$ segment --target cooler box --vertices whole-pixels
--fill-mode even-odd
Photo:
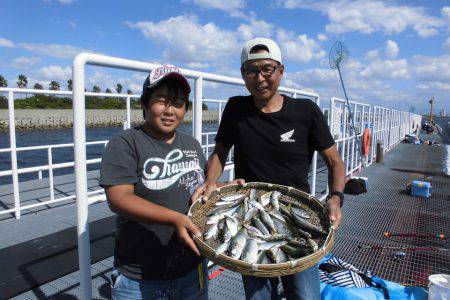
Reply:
[[[429,197],[431,193],[431,184],[428,182],[415,180],[415,181],[412,182],[411,187],[411,195],[415,196],[424,197]]]

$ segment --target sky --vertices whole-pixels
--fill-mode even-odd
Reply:
[[[37,81],[47,88],[50,80],[56,80],[66,90],[74,56],[83,51],[160,64],[172,64],[183,68],[235,77],[240,77],[240,52],[246,41],[255,37],[269,37],[279,44],[286,70],[281,85],[318,93],[321,99],[321,106],[326,107],[330,97],[344,98],[337,70],[330,69],[329,52],[335,42],[340,41],[348,48],[348,60],[340,66],[349,99],[369,104],[422,113],[429,111],[428,101],[433,96],[435,100],[435,113],[444,108],[450,114],[450,1],[436,0],[413,1],[343,0],[275,0],[271,1],[257,0],[165,0],[161,1],[105,0],[0,0],[0,75],[6,78],[10,87],[16,87],[18,74],[26,74],[31,88]],[[114,90],[117,83],[139,95],[146,74],[98,67],[88,67],[85,80],[88,90],[97,84],[103,92],[107,88]],[[245,89],[216,83],[205,83],[204,97],[212,99],[224,99],[237,94],[246,94]]]

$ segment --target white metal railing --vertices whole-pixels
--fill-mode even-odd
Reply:
[[[412,132],[417,132],[417,129],[421,122],[421,116],[402,111],[394,110],[385,107],[373,106],[359,102],[353,101],[349,101],[350,106],[355,123],[356,135],[351,128],[352,125],[350,113],[345,100],[334,97],[330,99],[329,122],[330,131],[334,138],[345,165],[346,175],[351,177],[354,173],[359,170],[365,165],[370,165],[376,156],[376,143],[379,142],[383,143],[384,152],[388,151],[401,141],[404,136]],[[360,143],[364,131],[366,127],[371,128],[371,145],[369,155],[361,160],[360,147]]]
[[[90,253],[88,219],[88,208],[89,204],[87,192],[86,172],[85,125],[85,110],[84,95],[85,65],[91,65],[138,71],[147,72],[159,66],[154,64],[118,58],[88,53],[81,53],[74,59],[73,68],[73,96],[74,118],[74,136],[75,164],[77,207],[78,223],[77,227],[78,237],[78,246],[80,273],[81,299],[92,299],[92,291],[90,269]],[[194,71],[193,70],[181,70],[186,77],[194,79],[193,122],[193,135],[200,143],[202,138],[202,111],[203,81],[231,84],[235,85],[244,86],[244,81],[240,79],[213,74]],[[289,93],[295,96],[300,95],[312,98],[317,102],[319,101],[318,95],[294,89],[284,88],[279,88],[281,92]],[[317,154],[315,154],[313,165],[313,187],[315,182],[315,170]]]
[[[6,176],[12,176],[13,188],[14,208],[0,211],[0,215],[14,212],[15,217],[19,219],[23,210],[29,209],[34,207],[46,205],[75,198],[75,196],[63,197],[55,198],[54,191],[54,181],[53,170],[72,167],[74,166],[74,162],[70,162],[55,164],[53,162],[53,149],[62,148],[73,147],[74,143],[66,144],[46,145],[17,148],[16,137],[16,132],[15,125],[16,121],[14,108],[15,94],[41,94],[61,96],[72,96],[72,91],[41,90],[14,88],[0,88],[0,93],[7,93],[8,97],[8,112],[10,147],[6,148],[0,149],[0,153],[9,152],[11,157],[11,170],[0,171],[0,178]],[[31,205],[21,206],[20,199],[19,174],[32,173],[37,172],[40,179],[42,178],[42,171],[48,171],[49,175],[49,188],[50,200]],[[39,166],[23,168],[18,169],[17,158],[17,153],[21,151],[35,151],[38,150],[47,150],[47,158],[48,164]],[[140,98],[140,95],[105,93],[99,93],[85,92],[85,96],[98,97],[109,97],[125,99],[126,103],[126,115],[124,124],[124,128],[130,128],[131,124],[131,98]],[[106,145],[107,141],[95,141],[93,142],[87,142],[86,145],[96,145],[101,144]],[[100,158],[87,160],[87,164],[94,164],[100,162]]]

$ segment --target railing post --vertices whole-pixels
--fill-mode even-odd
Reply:
[[[13,185],[13,193],[14,199],[15,217],[16,219],[20,219],[21,215],[20,200],[20,194],[18,177],[17,154],[17,150],[15,128],[15,123],[14,104],[13,91],[8,91],[8,104],[9,122],[10,144],[11,154],[10,152],[11,158],[12,175]]]
[[[53,168],[53,164],[52,153],[52,149],[50,146],[48,149],[48,153],[49,175],[49,180],[50,198],[52,200],[54,200],[54,187]]]
[[[80,275],[81,299],[86,300],[92,299],[91,271],[90,268],[90,245],[88,219],[87,177],[86,162],[86,143],[85,112],[85,99],[84,95],[85,79],[85,72],[86,54],[80,54],[74,59],[73,68],[73,108],[74,154],[74,167],[76,179],[77,226],[78,248],[78,254]]]
[[[202,94],[203,78],[199,77],[195,79],[195,96],[193,104],[193,125],[194,123],[193,129],[194,137],[198,140],[201,145],[202,141],[202,100],[203,96]]]
[[[316,193],[316,189],[317,165],[317,151],[314,151],[314,153],[312,159],[312,166],[311,164],[312,170],[312,182],[311,193],[314,197]],[[316,100],[316,104],[318,105],[320,104],[320,100],[318,97]]]
[[[130,96],[127,96],[126,101],[126,108],[127,116],[126,120],[127,124],[127,129],[131,128],[131,105]]]

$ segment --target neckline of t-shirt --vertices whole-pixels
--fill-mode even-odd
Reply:
[[[250,98],[252,107],[259,113],[262,115],[267,116],[275,116],[283,113],[287,104],[287,96],[283,94],[279,94],[283,97],[283,102],[282,106],[278,111],[272,112],[265,112],[261,111],[258,107],[257,108],[253,100],[253,97]]]
[[[158,139],[149,134],[143,127],[143,125],[140,125],[138,128],[144,135],[154,142],[159,143],[157,144],[163,145],[167,147],[172,147],[178,143],[180,133],[179,133],[177,129],[175,132],[175,137],[171,144],[164,141]]]

